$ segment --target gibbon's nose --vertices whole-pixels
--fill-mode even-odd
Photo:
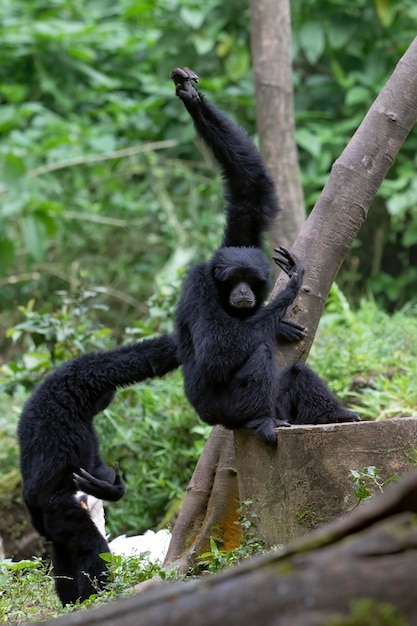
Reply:
[[[239,298],[243,301],[247,301],[251,302],[253,299],[253,293],[248,284],[243,282],[238,285],[236,289],[238,298]]]
[[[239,308],[252,308],[256,303],[254,295],[249,285],[243,281],[237,285],[230,294],[229,301],[232,307]]]

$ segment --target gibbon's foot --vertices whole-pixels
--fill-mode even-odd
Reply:
[[[290,342],[299,341],[308,335],[307,334],[305,327],[291,320],[282,319],[280,324],[279,333],[279,338]]]
[[[361,421],[361,420],[360,416],[356,413],[348,409],[342,409],[334,414],[334,419],[332,415],[333,422],[337,423],[356,422]]]
[[[275,418],[260,418],[251,420],[244,425],[243,427],[254,431],[257,436],[267,445],[272,446],[276,446],[277,438],[275,429],[278,427],[292,427],[289,422]]]
[[[117,501],[123,497],[125,490],[125,486],[121,479],[118,464],[116,463],[114,467],[115,473],[113,483],[95,477],[81,467],[78,473],[73,473],[73,477],[76,487],[80,490],[97,498],[110,501]]]
[[[196,83],[199,81],[198,75],[187,67],[179,67],[172,70],[170,76],[176,86],[176,95],[184,101],[200,101],[200,95],[192,83],[192,81]]]

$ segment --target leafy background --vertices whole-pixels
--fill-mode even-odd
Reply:
[[[216,244],[222,221],[219,185],[212,162],[196,143],[192,126],[174,96],[168,72],[177,64],[191,64],[201,76],[203,90],[254,133],[253,87],[251,78],[248,14],[240,1],[157,0],[79,1],[4,0],[1,5],[0,62],[0,274],[3,308],[1,324],[7,329],[17,303],[26,304],[29,295],[54,303],[54,291],[72,286],[81,268],[88,273],[91,284],[105,286],[112,328],[147,314],[146,299],[155,291],[155,276],[167,283],[178,268],[210,251]],[[355,0],[348,4],[337,1],[292,1],[297,131],[307,208],[311,209],[334,162],[416,32],[417,10],[414,1]],[[413,132],[392,169],[339,277],[346,295],[356,300],[370,291],[384,307],[395,310],[415,295],[417,255],[416,166],[416,136]],[[151,150],[153,142],[172,140],[173,147]]]

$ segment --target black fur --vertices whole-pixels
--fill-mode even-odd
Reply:
[[[162,336],[106,352],[85,354],[62,365],[49,375],[34,392],[25,405],[18,426],[21,471],[23,479],[23,497],[37,531],[51,541],[56,590],[63,604],[85,599],[106,583],[106,564],[98,555],[109,550],[107,542],[97,529],[87,512],[74,497],[78,488],[99,498],[116,500],[122,497],[125,489],[117,469],[108,468],[100,457],[98,440],[93,423],[94,416],[110,404],[117,389],[152,377],[162,376],[178,366],[176,340],[171,336]]]
[[[177,329],[179,340],[179,355],[183,368],[186,395],[202,419],[209,424],[221,424],[228,428],[252,428],[268,445],[276,442],[275,426],[288,426],[292,423],[319,423],[357,420],[357,415],[343,408],[324,383],[306,365],[291,365],[280,374],[275,363],[276,338],[297,341],[304,335],[302,326],[283,318],[301,287],[304,270],[299,261],[283,248],[276,249],[275,261],[290,277],[284,290],[264,307],[264,302],[270,286],[270,264],[262,249],[262,237],[279,210],[274,184],[265,167],[259,153],[244,130],[231,121],[200,94],[192,83],[199,79],[189,68],[176,68],[171,74],[178,95],[193,119],[197,131],[219,163],[225,183],[226,225],[221,246],[208,262],[199,264],[191,269],[185,282],[177,311]]]

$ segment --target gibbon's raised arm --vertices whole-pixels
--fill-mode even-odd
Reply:
[[[192,83],[198,81],[197,75],[188,68],[176,68],[170,74],[176,86],[176,95],[181,99],[192,118],[197,132],[213,154],[221,169],[225,186],[226,212],[227,222],[221,246],[249,246],[262,247],[262,234],[269,229],[278,212],[278,202],[275,190],[275,185],[265,166],[261,155],[246,132],[203,97]]]

